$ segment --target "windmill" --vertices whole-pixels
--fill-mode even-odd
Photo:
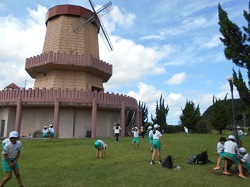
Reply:
[[[85,26],[90,23],[95,22],[99,28],[100,28],[99,33],[105,44],[109,50],[110,51],[114,50],[113,49],[113,47],[108,35],[103,24],[101,20],[101,18],[113,9],[111,1],[106,4],[96,11],[94,7],[94,4],[92,0],[89,0],[89,2],[92,8],[94,14],[93,14],[89,12],[81,16],[76,22],[72,24],[72,28],[74,33],[78,33],[80,30],[84,29]]]

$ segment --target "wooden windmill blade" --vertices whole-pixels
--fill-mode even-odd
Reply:
[[[100,27],[100,32],[99,30],[100,35],[108,49],[110,50],[108,51],[112,51],[113,49],[113,48],[112,44],[110,40],[103,24],[104,23],[102,23],[100,18],[102,17],[102,13],[106,13],[103,15],[106,15],[109,11],[113,10],[110,8],[112,7],[112,3],[111,1],[99,9],[98,9],[97,13],[95,10],[94,5],[92,0],[89,0],[89,2],[91,6],[96,17],[96,21],[97,21]]]

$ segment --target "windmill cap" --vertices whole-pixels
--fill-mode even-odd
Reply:
[[[246,153],[246,149],[243,147],[242,146],[239,150],[240,153]]]
[[[159,128],[161,126],[157,124],[156,125],[155,123],[154,128]]]
[[[149,126],[148,129],[152,129],[152,126]]]
[[[16,131],[12,131],[11,133],[10,131],[9,138],[17,138],[18,136],[18,132]]]
[[[229,135],[228,139],[230,139],[235,140],[235,136],[233,135]]]

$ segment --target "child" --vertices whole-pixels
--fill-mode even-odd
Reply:
[[[97,150],[96,154],[96,158],[98,158],[98,157],[102,159],[103,158],[105,157],[105,153],[107,148],[107,145],[101,140],[97,140],[94,144],[94,145]]]
[[[45,141],[48,136],[48,131],[47,126],[44,126],[44,129],[42,130],[44,141]]]
[[[189,136],[189,132],[187,127],[184,127],[185,134],[188,136]]]
[[[3,155],[4,157],[2,161],[3,169],[3,171],[7,173],[7,175],[2,181],[0,184],[0,186],[2,186],[8,182],[12,177],[12,170],[13,170],[18,182],[19,186],[23,187],[22,179],[20,174],[18,161],[20,154],[20,152],[23,148],[22,144],[20,141],[16,141],[18,140],[18,134],[16,131],[12,131],[9,136],[10,142],[6,144],[3,151]]]
[[[133,127],[131,131],[134,136],[132,143],[134,147],[135,149],[136,147],[135,143],[136,145],[137,143],[137,147],[139,150],[139,132],[137,128],[138,127],[134,127],[134,129]]]
[[[162,164],[161,157],[161,152],[160,154],[161,147],[161,143],[163,144],[166,149],[166,146],[162,137],[162,135],[159,130],[160,125],[156,124],[154,125],[153,136],[153,151],[151,164],[154,164],[154,160],[156,153],[158,156],[159,164]]]
[[[249,171],[250,171],[250,155],[249,155],[244,147],[241,147],[239,150],[239,156],[243,166],[245,168]]]
[[[226,142],[226,138],[225,137],[221,137],[219,140],[219,141],[217,145],[217,152],[219,156],[216,167],[215,166],[214,170],[219,170],[222,168],[220,166],[222,159],[221,157],[223,152],[224,152],[224,143]]]
[[[230,175],[230,174],[228,170],[228,160],[225,158],[229,158],[231,160],[238,166],[239,174],[238,176],[242,178],[246,178],[243,173],[242,165],[241,165],[240,161],[237,157],[238,147],[237,143],[235,141],[235,136],[231,135],[229,135],[228,139],[229,140],[225,142],[224,147],[224,153],[222,153],[222,159],[225,159],[225,163],[224,168],[225,166],[225,171],[222,173],[226,175]]]
[[[54,129],[52,124],[50,124],[49,127],[50,140],[52,140],[53,137],[54,139]]]
[[[153,152],[152,143],[153,145],[153,133],[152,126],[149,126],[148,128],[149,134],[148,132],[149,137],[150,147],[151,152]]]
[[[243,131],[242,131],[240,126],[237,126],[237,130],[238,138],[239,147],[242,147],[243,133],[244,135]]]
[[[120,133],[121,131],[121,126],[120,128],[119,123],[114,123],[117,124],[113,127],[116,139],[115,142],[118,142]]]

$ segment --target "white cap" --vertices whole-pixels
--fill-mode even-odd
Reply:
[[[154,126],[155,129],[160,127],[160,125],[156,124]]]
[[[47,128],[47,126],[44,126],[44,128]]]
[[[228,139],[230,139],[235,140],[235,136],[233,135],[229,135]]]
[[[149,126],[148,129],[152,129],[152,126]]]
[[[240,147],[242,148],[239,148],[239,152],[242,153],[246,153],[246,149],[244,147]]]
[[[48,126],[52,127],[54,125],[51,124]]]
[[[237,129],[240,129],[242,127],[238,126],[237,125]]]
[[[133,127],[136,129],[137,129],[137,127]]]
[[[17,138],[18,136],[18,132],[16,131],[12,131],[11,133],[10,131],[9,138]]]

